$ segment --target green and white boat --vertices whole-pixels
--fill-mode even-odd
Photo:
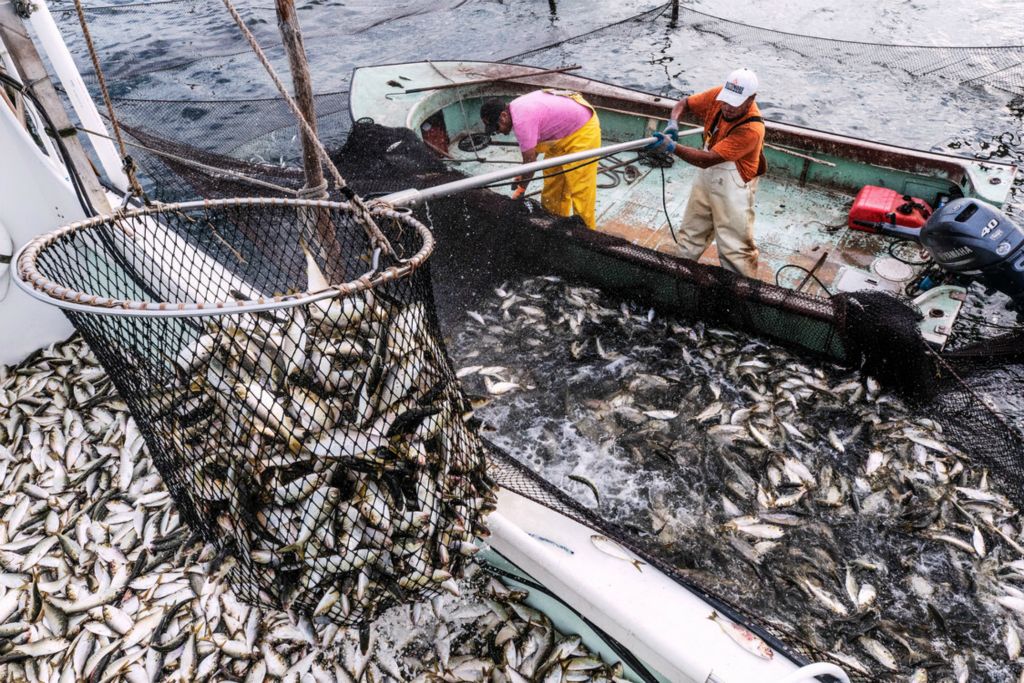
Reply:
[[[831,295],[866,290],[888,291],[911,300],[921,312],[920,335],[938,349],[948,342],[966,294],[962,286],[942,285],[919,292],[914,287],[926,267],[916,248],[895,244],[891,238],[846,227],[855,196],[866,186],[876,186],[936,204],[946,198],[971,197],[1000,208],[1007,200],[1017,169],[1013,165],[913,150],[767,120],[766,149],[769,170],[758,189],[756,235],[762,258],[756,280],[728,277],[719,267],[715,246],[709,248],[698,265],[677,256],[669,219],[678,230],[696,168],[677,160],[669,169],[652,167],[632,151],[608,158],[598,184],[597,229],[542,227],[519,231],[508,246],[520,257],[602,287],[623,289],[663,307],[699,315],[712,314],[719,320],[844,361],[850,351],[841,331],[843,313]],[[448,61],[408,63],[358,68],[354,71],[350,94],[353,120],[370,119],[379,125],[412,129],[457,171],[473,176],[522,161],[513,137],[483,137],[479,107],[486,97],[511,98],[539,88],[555,88],[582,92],[600,116],[604,146],[644,138],[664,126],[674,100],[558,71],[501,63]],[[700,128],[682,129],[680,143],[699,147]]]

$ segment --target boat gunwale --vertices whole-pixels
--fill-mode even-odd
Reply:
[[[581,225],[570,225],[568,232],[571,239],[593,250],[698,286],[717,286],[735,291],[741,300],[764,304],[827,323],[834,324],[838,317],[831,299],[783,287],[767,282],[734,274],[718,266],[703,263],[633,244],[617,236],[589,229]],[[702,279],[699,275],[703,271],[712,277]]]
[[[775,332],[749,320],[739,323],[758,334],[795,344],[817,354],[843,362],[852,362],[841,328],[844,308],[830,297],[814,295],[760,280],[733,276],[734,282],[717,266],[705,264],[636,245],[616,235],[587,229],[581,225],[530,221],[530,227],[539,234],[565,240],[572,247],[588,251],[650,273],[668,277],[695,287],[729,288],[741,300],[765,306],[778,312],[822,323],[830,327],[826,337],[815,341]],[[944,182],[960,185],[970,176],[969,169],[987,165],[1005,168],[1012,180],[1019,168],[1013,163],[974,160],[949,154],[921,151],[766,119],[774,141],[798,140],[800,150],[817,148],[856,161],[846,149],[871,159],[865,163],[923,177],[922,164],[945,173]],[[541,87],[569,87],[586,93],[597,109],[615,102],[637,107],[636,116],[665,119],[675,100],[598,80],[564,73],[547,73],[537,76],[524,76],[516,80],[466,84],[476,98],[484,90],[497,85],[507,91],[527,91]],[[472,66],[486,73],[486,67],[517,67],[542,71],[540,67],[481,61],[466,62],[451,60],[433,62],[425,60],[354,68],[349,93],[351,117],[355,120],[352,100],[358,73],[405,65],[415,66],[430,65],[441,78],[449,78],[438,67],[449,65]],[[408,101],[402,126],[421,137],[411,113],[426,108],[437,93],[427,91]],[[634,293],[642,297],[656,298],[658,294],[648,287]],[[588,83],[601,86],[595,90],[579,89]],[[442,92],[460,91],[457,87]],[[438,106],[438,112],[450,105]],[[1006,193],[1013,182],[1007,182]],[[739,312],[744,319],[750,315]],[[700,276],[707,269],[707,277]]]
[[[940,152],[927,151],[773,120],[766,118],[765,123],[773,143],[824,152],[852,160],[918,174],[920,162],[930,162],[932,167],[947,173],[950,181],[960,185],[969,174],[968,169],[991,166],[1005,169],[1010,176],[1000,206],[1004,205],[1019,168],[1015,163],[990,160],[981,160]],[[676,99],[576,74],[548,72],[517,77],[514,81],[496,80],[493,84],[467,83],[465,87],[475,89],[496,85],[515,91],[527,91],[538,86],[563,87],[563,81],[592,98],[591,103],[598,108],[606,108],[611,104],[626,103],[638,107],[635,116],[666,119]],[[484,67],[516,68],[515,76],[530,68],[541,73],[544,68],[528,65],[476,60],[470,61],[446,60],[442,61],[423,60],[412,62],[399,62],[368,66],[360,66],[353,69],[349,92],[349,107],[351,111],[357,73],[408,65],[430,65],[438,69],[438,75],[447,78],[437,67],[457,64]],[[431,98],[432,92],[416,93],[419,103]],[[594,84],[599,88],[579,88],[581,84]],[[700,125],[700,121],[687,117],[689,123]],[[500,71],[492,78],[502,79]],[[410,110],[416,106],[410,101]]]

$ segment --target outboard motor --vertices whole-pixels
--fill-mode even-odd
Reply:
[[[976,279],[986,286],[1006,294],[1018,305],[1024,305],[1024,230],[1011,221],[1007,216],[989,205],[972,198],[963,198],[950,201],[934,212],[920,230],[919,239],[935,263],[948,272]]]

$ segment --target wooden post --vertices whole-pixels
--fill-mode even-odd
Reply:
[[[556,0],[549,0],[549,8],[551,17],[553,18],[557,17],[557,4]]]
[[[679,10],[679,0],[672,0],[672,7],[670,23],[670,28],[676,28],[678,24]]]
[[[308,64],[293,0],[275,0],[279,27],[288,57],[294,90],[294,96],[299,107],[314,133],[317,129],[317,123],[312,85]],[[323,168],[313,142],[300,127],[306,183],[306,189],[318,187],[324,182]],[[325,190],[319,198],[326,198],[328,194]]]
[[[0,36],[18,68],[25,84],[29,85],[57,129],[54,134],[74,128],[54,87],[38,52],[27,31],[22,19],[16,12],[13,3],[8,0],[0,0]],[[113,213],[106,194],[77,135],[71,135],[63,140],[74,169],[81,179],[85,191],[94,208],[100,213],[108,215]]]
[[[278,23],[290,65],[295,101],[315,136],[317,127],[313,89],[299,24],[295,9],[294,0],[276,0]],[[343,263],[335,227],[328,209],[313,209],[313,211],[300,210],[298,214],[302,222],[314,224],[325,259],[324,273],[331,284],[339,284],[344,280]],[[326,189],[323,167],[314,142],[300,125],[303,154],[303,160],[306,182],[304,190],[325,187],[314,199],[326,199],[330,196]]]

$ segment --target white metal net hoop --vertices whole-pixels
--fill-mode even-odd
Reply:
[[[349,296],[410,275],[426,263],[436,244],[430,230],[409,213],[379,203],[369,208],[374,220],[390,222],[393,230],[415,236],[415,243],[385,268],[378,267],[378,252],[361,228],[360,215],[350,203],[290,198],[234,198],[158,205],[75,222],[35,238],[22,247],[15,256],[14,280],[28,295],[63,309],[93,314],[168,317],[221,315],[281,309],[330,298]],[[363,258],[365,269],[342,268],[343,282],[320,288],[269,292],[246,284],[246,277],[233,275],[235,267],[243,273],[281,266],[273,261],[301,258],[297,235],[320,232],[324,226],[334,234],[334,253],[350,259],[354,253]],[[91,288],[69,282],[55,265],[57,248],[67,252],[79,251],[74,268],[81,270],[89,259],[114,258],[120,268],[135,269],[141,277],[147,296],[134,296],[123,280],[93,278]],[[265,230],[265,234],[216,235],[212,223],[223,222]],[[176,231],[167,223],[201,225],[205,222],[211,227],[204,244],[186,231]],[[259,243],[267,247],[255,259],[242,256],[232,243],[236,241]],[[329,263],[332,250],[321,243],[317,252]],[[290,221],[293,234],[268,230]],[[58,259],[70,266],[66,252]],[[207,279],[219,281],[203,283],[205,268]],[[175,286],[175,277],[186,281]]]

